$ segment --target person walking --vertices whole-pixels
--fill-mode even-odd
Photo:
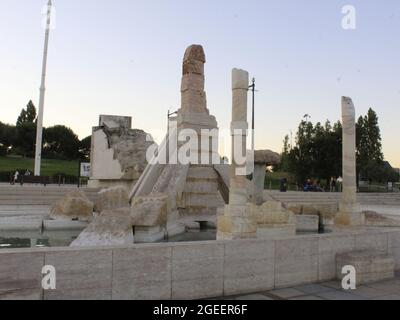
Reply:
[[[19,172],[17,170],[14,175],[14,185],[18,180],[19,176]]]
[[[336,177],[331,177],[330,186],[330,192],[337,192],[337,181]]]

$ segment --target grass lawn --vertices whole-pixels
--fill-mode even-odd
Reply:
[[[52,160],[46,159],[42,159],[41,175],[46,176],[52,176],[61,173],[73,176],[77,176],[78,172],[79,162],[77,161]],[[0,157],[0,172],[12,172],[18,169],[29,169],[32,173],[34,170],[34,159],[27,158],[11,157]]]

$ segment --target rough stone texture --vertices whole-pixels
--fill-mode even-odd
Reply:
[[[249,204],[250,211],[252,216],[254,216],[257,222],[257,238],[264,239],[270,239],[275,237],[290,236],[294,236],[296,232],[296,221],[294,215],[291,211],[285,209],[280,202],[271,200],[264,203],[263,205],[259,206],[253,204]]]
[[[141,197],[135,198],[132,204],[131,213],[132,224],[135,226],[145,227],[162,226],[166,225],[167,219],[168,197],[162,194],[158,195],[154,195],[147,197]]]
[[[204,63],[206,62],[206,59],[204,51],[201,45],[191,45],[191,46],[187,48],[184,57],[184,62],[195,61],[201,62]]]
[[[185,53],[183,61],[183,73],[181,90],[182,94],[182,112],[191,112],[198,113],[207,112],[208,114],[206,99],[206,95],[204,91],[204,72],[205,54],[201,45],[193,45],[188,47]]]
[[[119,209],[107,211],[103,211],[100,216],[96,217],[93,221],[79,236],[76,240],[71,243],[71,247],[109,246],[112,245],[126,245],[133,244],[133,236],[132,223],[130,215],[130,211],[129,207],[124,209]]]
[[[130,179],[137,180],[143,172],[147,164],[146,157],[146,153],[149,147],[155,143],[152,141],[146,141],[146,139],[149,135],[145,132],[141,130],[126,130],[120,129],[118,132],[112,131],[107,133],[111,142],[111,146],[114,150],[114,157],[120,162],[123,174],[123,179]]]
[[[251,209],[253,213],[257,218],[257,222],[259,225],[278,224],[294,224],[296,220],[295,219],[294,215],[291,211],[284,209],[281,202],[275,201],[266,201],[262,206],[250,205]]]
[[[93,128],[92,138],[91,161],[91,177],[89,182],[91,186],[101,187],[119,184],[124,184],[130,187],[133,182],[139,179],[147,164],[146,158],[146,154],[148,147],[154,144],[150,135],[141,130],[131,129],[131,117],[107,116],[100,116],[99,126]]]
[[[336,223],[339,225],[349,225],[356,226],[365,225],[364,216],[361,212],[360,206],[357,200],[356,169],[356,139],[355,116],[355,110],[354,105],[351,99],[347,97],[342,97],[342,115],[343,137],[343,189],[342,196],[339,207],[339,212],[336,218]]]
[[[73,220],[77,219],[81,221],[91,221],[93,217],[93,212],[94,204],[87,197],[83,191],[77,190],[69,193],[62,199],[56,202],[56,203],[52,208],[50,214],[50,218],[54,220]]]
[[[295,216],[296,220],[296,230],[300,232],[318,232],[319,228],[319,217],[316,215],[297,215]]]
[[[259,164],[255,163],[254,167],[253,178],[252,182],[250,185],[252,189],[252,191],[250,195],[252,202],[256,204],[257,205],[261,205],[264,201],[265,178],[266,174],[266,168],[265,164]]]
[[[95,212],[101,213],[105,210],[110,210],[129,207],[129,196],[126,188],[119,186],[115,187],[102,190],[98,193],[98,197],[95,203],[95,209],[94,207]]]
[[[281,156],[277,153],[270,150],[256,150],[254,154],[254,163],[266,166],[274,166],[280,164],[281,160]]]
[[[356,270],[356,284],[361,285],[394,278],[395,262],[393,258],[386,253],[368,250],[360,251],[338,254],[336,258],[336,266],[337,278],[342,281],[343,277],[342,270],[344,266],[354,266]]]
[[[185,228],[178,223],[179,216],[178,211],[178,204],[182,204],[184,196],[183,194],[188,173],[189,165],[177,165],[169,164],[164,166],[158,177],[154,181],[152,188],[147,195],[135,196],[132,200],[132,211],[131,215],[133,225],[135,225],[135,242],[139,243],[146,242],[154,242],[163,239],[165,235],[172,236],[185,232]]]

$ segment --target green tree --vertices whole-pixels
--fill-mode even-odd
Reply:
[[[2,155],[6,155],[13,146],[15,144],[16,136],[16,127],[12,125],[6,124],[0,122],[0,148],[3,150],[0,152]]]
[[[308,121],[302,121],[299,125],[298,131],[296,137],[296,145],[288,148],[288,137],[285,137],[284,144],[284,148],[282,156],[282,164],[280,169],[294,174],[299,184],[302,184],[307,178],[313,178],[316,180],[324,180],[327,184],[332,176],[338,177],[341,173],[342,160],[341,156],[342,140],[342,127],[339,121],[332,126],[331,121],[326,121],[325,124],[318,123],[314,124]]]
[[[36,108],[31,100],[30,100],[27,105],[26,108],[21,111],[20,115],[17,120],[16,126],[19,126],[23,124],[24,123],[36,123],[37,115]]]
[[[48,158],[70,160],[77,160],[79,156],[80,141],[77,135],[70,128],[61,125],[57,125],[52,127],[44,129],[44,138],[43,155]]]
[[[359,118],[356,126],[357,136],[357,167],[358,177],[364,180],[376,180],[377,174],[379,171],[381,174],[386,170],[382,170],[383,162],[384,158],[382,150],[382,143],[377,113],[374,110],[370,108],[366,116]]]
[[[16,139],[15,144],[17,152],[25,157],[32,157],[34,153],[36,136],[36,109],[31,100],[29,102],[25,109],[22,110],[17,120],[16,127]]]
[[[16,153],[21,155],[25,157],[33,157],[34,153],[36,136],[36,124],[25,122],[27,123],[23,123],[16,127],[16,131],[17,133],[15,147]]]
[[[331,176],[339,177],[342,173],[342,126],[340,121],[332,125],[330,121],[326,121],[324,125],[320,123],[314,124],[308,121],[302,120],[299,125],[295,145],[288,149],[288,136],[285,137],[282,158],[282,164],[280,169],[288,172],[294,174],[298,182],[302,183],[308,178],[320,179],[329,182]],[[377,114],[371,109],[369,109],[367,115],[359,118],[356,125],[357,163],[357,170],[361,174],[362,178],[377,182],[397,181],[398,175],[384,159],[382,151],[382,143]]]
[[[92,136],[88,136],[80,141],[79,148],[80,159],[83,160],[90,160],[91,144],[91,140]]]

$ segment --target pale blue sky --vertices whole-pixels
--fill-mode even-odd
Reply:
[[[228,128],[231,111],[230,71],[234,67],[245,68],[258,79],[256,147],[281,150],[284,135],[295,129],[305,113],[311,114],[313,121],[338,120],[340,116],[340,99],[343,94],[353,98],[358,114],[364,114],[370,106],[377,110],[380,120],[386,158],[400,168],[400,151],[398,147],[400,108],[400,2],[396,0],[278,0],[241,1],[235,0],[151,0],[147,1],[125,0],[54,0],[56,11],[56,29],[52,30],[49,54],[45,125],[62,124],[69,126],[83,138],[91,133],[91,127],[97,124],[99,114],[133,115],[133,126],[157,135],[164,131],[167,110],[180,105],[181,62],[185,48],[192,43],[203,44],[207,55],[206,81],[209,109],[216,116],[221,128]],[[41,9],[47,0],[0,0],[0,121],[14,123],[22,107],[31,99],[38,105],[41,62],[44,32],[41,26]],[[357,11],[357,30],[347,31],[341,28],[343,5],[353,5]]]

